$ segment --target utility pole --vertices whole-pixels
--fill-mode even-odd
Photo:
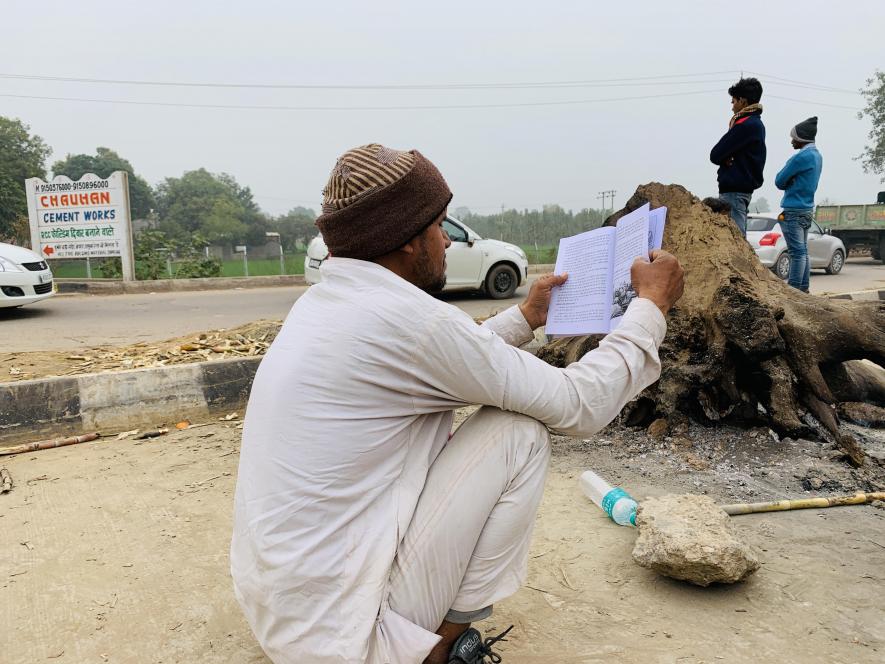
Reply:
[[[609,209],[606,205],[606,197],[610,197],[609,198],[613,209],[613,205],[614,195],[617,193],[616,190],[605,190],[598,193],[597,199],[601,199],[602,201],[603,212],[605,215],[608,209]]]

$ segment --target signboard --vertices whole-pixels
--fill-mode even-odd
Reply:
[[[64,176],[58,176],[48,183],[36,178],[26,179],[26,186],[31,234],[32,248],[46,258],[73,258],[122,257],[123,280],[134,280],[134,267],[128,186],[128,174],[124,171],[117,171],[104,179],[90,173],[75,182]]]

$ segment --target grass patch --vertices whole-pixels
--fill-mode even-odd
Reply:
[[[48,262],[51,270],[55,278],[87,278],[86,260],[53,260]],[[101,277],[98,267],[98,261],[92,261],[93,276],[97,277]]]
[[[56,260],[50,261],[50,267],[55,278],[84,279],[88,277],[86,260]],[[267,276],[280,274],[280,264],[279,259],[251,259],[248,264],[249,276]],[[285,255],[285,273],[289,275],[303,275],[305,253]],[[222,276],[227,277],[245,276],[244,267],[242,259],[233,259],[222,262]],[[93,278],[103,278],[99,266],[102,259],[92,259],[91,264]],[[163,279],[170,278],[165,271],[159,278]],[[173,279],[176,266],[172,262]]]
[[[280,274],[280,260],[276,259],[254,259],[248,261],[248,268],[249,276],[267,276]],[[291,275],[300,275],[304,273],[304,253],[285,255],[285,273]],[[235,259],[222,262],[222,276],[227,277],[245,276],[243,259]]]
[[[554,264],[556,260],[558,249],[558,245],[539,245],[536,250],[535,245],[520,245],[527,257],[530,264]]]

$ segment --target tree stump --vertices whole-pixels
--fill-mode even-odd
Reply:
[[[677,256],[685,270],[685,294],[668,315],[668,330],[660,350],[662,373],[660,380],[642,392],[622,413],[625,423],[642,427],[659,417],[677,420],[686,416],[705,424],[726,423],[747,426],[767,426],[783,436],[831,438],[854,466],[862,465],[865,455],[855,439],[840,428],[831,382],[844,391],[854,375],[843,363],[864,358],[885,367],[885,303],[829,299],[799,292],[763,266],[726,213],[716,212],[681,186],[652,183],[639,187],[624,208],[605,221],[607,226],[648,202],[654,208],[665,205],[668,209],[663,248]],[[566,366],[597,346],[601,335],[557,339],[543,347],[538,356],[556,366]]]

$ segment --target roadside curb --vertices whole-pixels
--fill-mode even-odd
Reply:
[[[246,404],[254,376],[262,357],[250,357],[159,367],[66,377],[53,377],[0,384],[0,446],[62,435],[75,435],[81,432],[126,430],[172,423],[240,409]]]
[[[289,286],[303,286],[307,285],[303,275],[273,275],[253,277],[229,277],[151,280],[127,282],[116,280],[55,279],[60,294],[81,294],[104,295],[163,292],[215,290],[231,290],[241,288],[255,288]]]
[[[93,431],[116,431],[173,424],[184,419],[200,419],[245,408],[255,374],[263,356],[238,358],[64,377],[49,377],[0,384],[0,447],[59,436],[70,436]],[[535,355],[546,340],[539,330],[534,339],[520,348]]]
[[[304,275],[271,275],[251,277],[228,277],[150,280],[129,282],[109,279],[55,279],[59,294],[86,294],[95,295],[138,294],[162,292],[217,290],[231,290],[241,288],[259,288],[289,286],[307,286]],[[529,266],[528,273],[532,275],[552,272],[554,265],[539,264]]]
[[[840,299],[864,301],[881,301],[885,300],[885,290],[867,290],[848,293],[836,294],[826,296],[830,299]]]

